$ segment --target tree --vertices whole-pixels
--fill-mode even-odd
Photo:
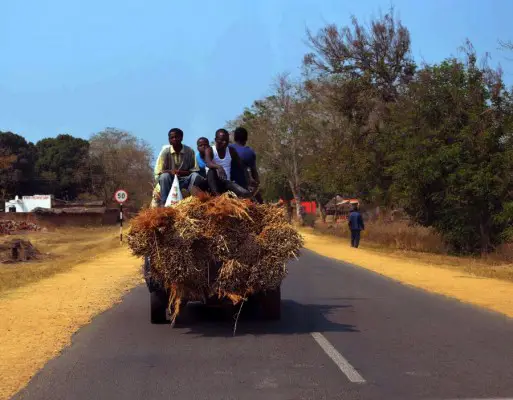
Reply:
[[[17,195],[24,195],[33,194],[34,162],[36,152],[33,144],[25,140],[22,136],[9,132],[0,132],[0,186],[1,190],[0,194],[3,199]]]
[[[252,144],[258,154],[260,167],[268,177],[268,182],[273,182],[274,190],[286,194],[280,184],[285,180],[296,203],[296,213],[298,220],[302,221],[301,207],[302,165],[309,148],[307,141],[308,100],[306,92],[301,84],[295,83],[286,75],[280,75],[274,85],[273,95],[269,96],[262,100],[255,101],[251,109],[247,110],[236,120],[247,128],[251,132]]]
[[[329,168],[342,172],[333,176],[330,186],[338,186],[368,200],[388,202],[387,193],[392,180],[386,173],[386,158],[389,142],[385,130],[389,113],[389,106],[397,101],[406,90],[409,82],[414,78],[416,66],[411,56],[409,31],[393,16],[393,10],[372,21],[368,30],[353,17],[352,25],[339,29],[334,25],[328,25],[315,35],[308,31],[308,38],[313,51],[304,57],[305,74],[307,78],[306,87],[319,105],[318,115],[322,115],[322,129],[325,134],[328,154]]]
[[[152,166],[152,151],[149,145],[144,141],[127,132],[113,128],[108,128],[90,137],[90,174],[93,188],[92,192],[98,197],[107,202],[111,202],[115,191],[122,188],[128,192],[131,204],[139,208],[150,200],[154,182]]]
[[[394,193],[411,217],[419,224],[436,227],[457,252],[489,251],[504,238],[503,233],[511,219],[506,206],[512,199],[513,191],[512,171],[513,165],[511,133],[513,129],[513,105],[511,93],[506,91],[499,72],[476,66],[476,54],[469,48],[467,63],[454,59],[447,60],[439,65],[424,67],[402,100],[397,103],[392,112],[394,124],[389,131],[394,140],[390,171],[394,179]]]
[[[67,134],[59,135],[55,138],[46,138],[36,143],[37,155],[37,160],[35,166],[38,184],[37,185],[38,189],[46,193],[54,194],[56,197],[67,200],[75,200],[80,194],[88,192],[90,188],[89,171],[89,144],[87,140],[76,138]]]
[[[315,35],[307,31],[309,41],[315,52],[305,55],[304,64],[324,75],[333,75],[341,77],[348,81],[357,81],[364,82],[372,86],[384,101],[388,102],[397,99],[405,85],[409,83],[414,74],[415,64],[411,56],[411,43],[408,29],[395,19],[392,8],[387,14],[371,21],[370,31],[360,24],[356,17],[352,17],[352,27],[347,26],[338,30],[336,26],[332,24],[327,25]]]
[[[485,63],[478,67],[476,55],[470,44],[466,46],[467,60],[449,59],[437,65],[425,65],[419,71],[411,55],[409,31],[394,16],[392,11],[373,20],[368,29],[353,18],[352,25],[340,28],[330,24],[316,33],[307,32],[312,51],[304,57],[302,82],[293,82],[281,76],[271,96],[255,102],[236,119],[237,125],[244,125],[251,133],[251,144],[257,151],[265,179],[265,194],[273,198],[282,188],[285,181],[295,199],[306,198],[316,199],[320,206],[335,194],[358,196],[366,203],[404,207],[413,222],[436,228],[456,252],[488,252],[498,244],[513,237],[513,94],[505,88],[500,70],[492,70]],[[505,42],[502,47],[511,48],[510,42]]]
[[[509,40],[507,41],[499,41],[499,44],[502,49],[509,50],[513,50],[513,41]]]

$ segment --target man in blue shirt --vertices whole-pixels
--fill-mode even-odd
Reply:
[[[246,169],[249,170],[249,182],[246,181],[245,173],[234,174],[234,179],[238,184],[247,189],[251,187],[256,190],[260,184],[260,180],[256,164],[256,153],[252,148],[246,145],[248,138],[248,133],[246,129],[242,127],[237,127],[234,132],[234,143],[229,145],[236,150]],[[259,203],[263,203],[263,200],[259,191],[254,197]]]
[[[354,204],[352,207],[352,210],[349,215],[348,222],[349,228],[351,231],[351,246],[358,249],[360,238],[361,230],[364,230],[364,222],[362,217],[358,209],[358,205]]]

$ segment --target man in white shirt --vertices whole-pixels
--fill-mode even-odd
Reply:
[[[206,149],[205,154],[205,163],[208,168],[207,178],[210,189],[214,195],[218,195],[227,191],[232,191],[239,197],[243,197],[247,198],[251,197],[251,192],[231,180],[231,172],[232,165],[236,168],[243,170],[246,175],[248,174],[236,150],[228,146],[230,141],[229,134],[225,129],[217,129],[215,136],[215,145]]]

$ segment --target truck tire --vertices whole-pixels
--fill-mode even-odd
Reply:
[[[167,322],[166,313],[167,312],[168,300],[169,299],[166,291],[162,290],[158,290],[150,293],[150,308],[151,324],[163,324]]]
[[[259,295],[259,300],[261,307],[262,318],[265,320],[280,320],[281,316],[281,288],[280,287],[266,292]]]

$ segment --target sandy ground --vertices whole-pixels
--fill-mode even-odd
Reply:
[[[128,249],[120,248],[96,260],[80,264],[70,270],[3,293],[0,300],[0,399],[7,399],[28,383],[32,376],[49,360],[57,356],[64,347],[70,345],[72,335],[82,326],[91,321],[92,317],[107,309],[120,300],[124,293],[142,281],[141,268],[141,261],[129,255]]]
[[[119,247],[119,238],[116,231],[111,227],[78,228],[74,227],[65,227],[45,232],[27,232],[15,235],[0,236],[0,244],[6,241],[9,242],[14,239],[21,239],[30,241],[40,253],[38,259],[27,262],[0,265],[0,299],[6,290],[11,290],[42,279],[47,278],[57,273],[65,272],[83,262],[89,262],[109,252],[114,248]]]
[[[352,249],[348,241],[324,235],[313,234],[311,230],[304,229],[300,231],[305,239],[305,247],[321,255],[354,264],[409,285],[414,286],[435,293],[452,297],[461,301],[490,309],[513,318],[513,282],[509,282],[490,278],[478,277],[457,269],[452,266],[437,266],[424,262],[420,262],[413,259],[402,259],[366,250],[363,243],[359,249]]]

